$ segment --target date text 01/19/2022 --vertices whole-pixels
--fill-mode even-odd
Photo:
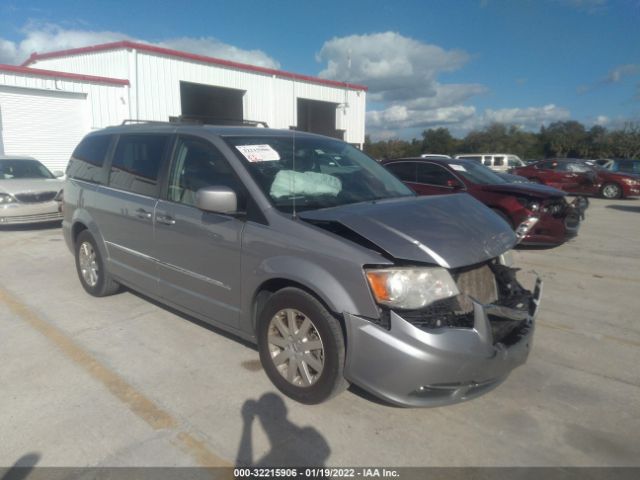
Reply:
[[[287,478],[329,478],[395,478],[399,476],[397,470],[385,468],[341,468],[319,467],[314,467],[310,468],[235,468],[233,472],[235,478],[272,478],[276,477]]]

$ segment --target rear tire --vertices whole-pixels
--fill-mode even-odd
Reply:
[[[75,256],[77,273],[81,283],[86,292],[95,297],[101,297],[110,295],[115,293],[119,290],[120,286],[117,282],[113,280],[107,271],[103,260],[92,235],[87,230],[83,230],[78,236],[75,243]]]
[[[603,198],[610,199],[617,199],[622,197],[622,188],[616,183],[605,183],[601,188],[600,193]]]
[[[348,386],[343,374],[345,355],[345,341],[340,323],[317,299],[308,293],[297,288],[287,287],[273,294],[266,303],[258,319],[257,330],[258,346],[262,365],[268,377],[281,392],[293,399],[304,404],[316,404],[326,401]]]

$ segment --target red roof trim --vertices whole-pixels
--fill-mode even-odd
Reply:
[[[107,77],[79,74],[31,68],[22,66],[0,64],[0,72],[11,72],[38,76],[42,76],[81,81],[88,82],[102,83],[118,85],[129,85],[129,81],[125,79],[119,79]]]
[[[187,59],[204,63],[270,75],[275,75],[280,77],[337,87],[347,88],[355,90],[368,90],[367,86],[331,80],[262,67],[211,57],[179,51],[151,45],[128,41],[115,42],[86,47],[50,52],[41,54],[33,53],[22,65],[27,66],[39,60],[118,49],[135,49],[151,53]]]

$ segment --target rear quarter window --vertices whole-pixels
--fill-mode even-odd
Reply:
[[[106,157],[113,139],[113,135],[92,135],[82,140],[73,153],[66,171],[68,177],[93,183],[102,184],[106,183],[106,173],[103,168]]]

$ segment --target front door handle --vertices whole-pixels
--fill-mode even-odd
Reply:
[[[168,215],[158,214],[156,216],[156,221],[163,224],[168,225],[174,225],[177,221],[172,217]]]
[[[151,219],[152,215],[152,213],[145,210],[141,208],[140,208],[136,210],[136,215],[138,218],[145,219]]]

